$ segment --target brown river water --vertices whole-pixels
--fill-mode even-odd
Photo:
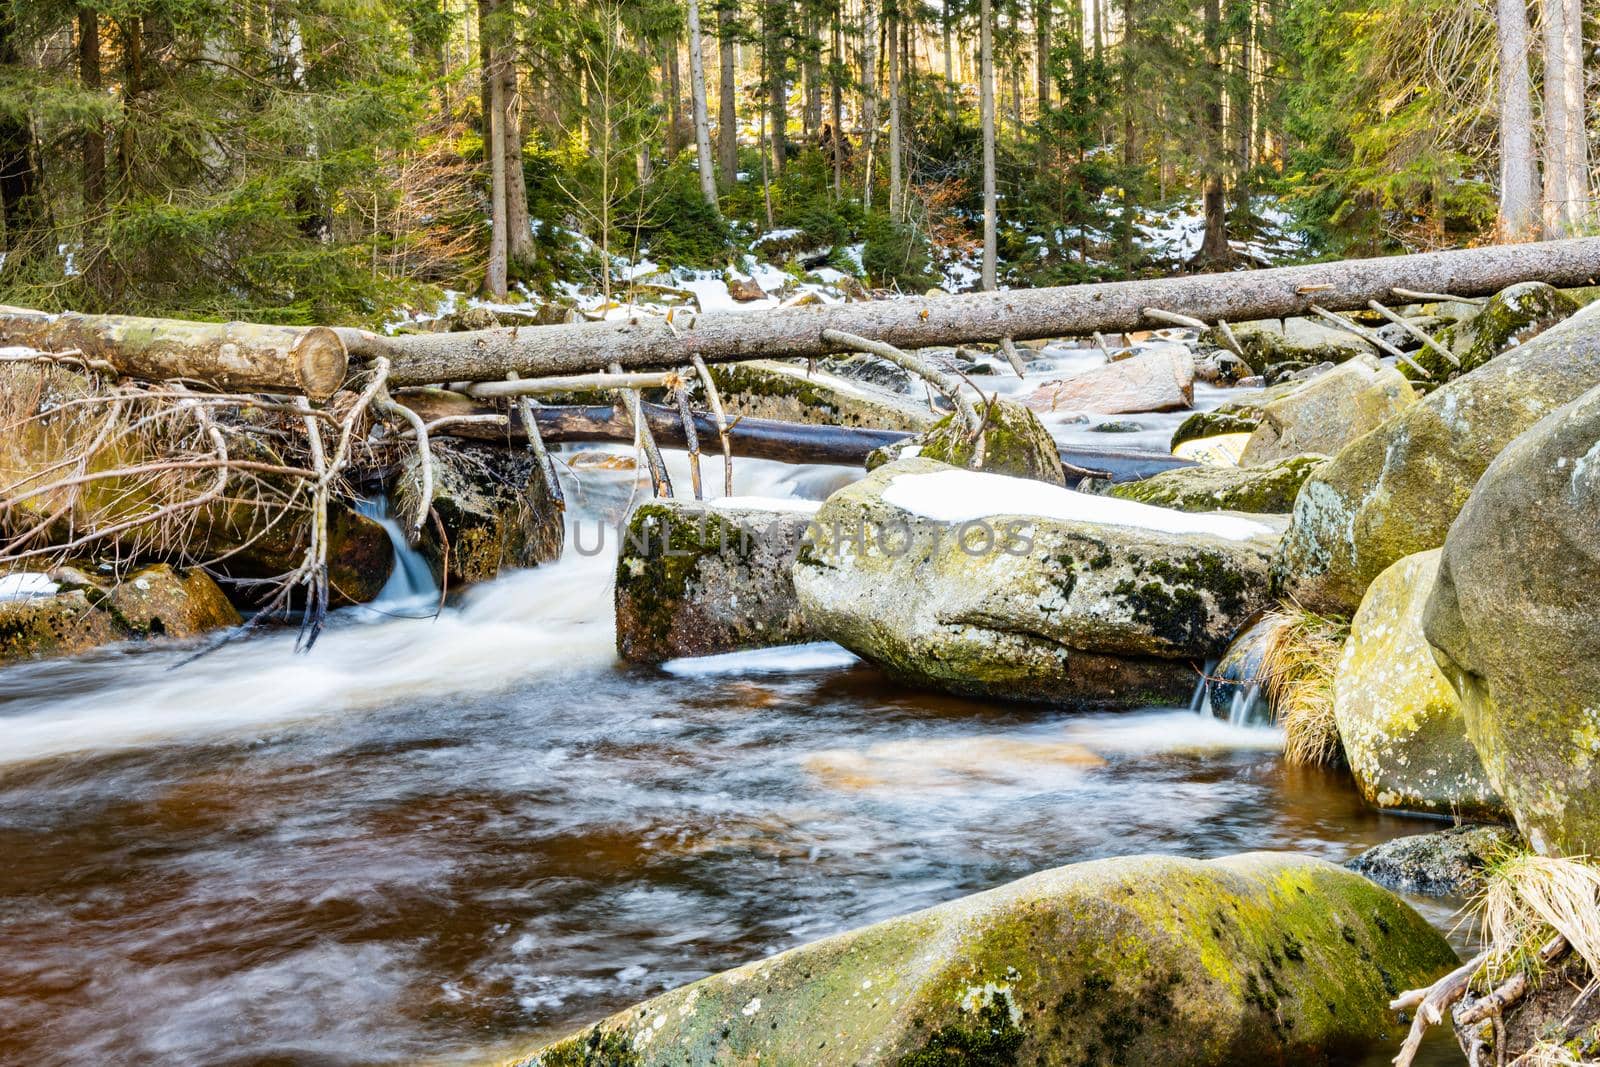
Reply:
[[[0,670],[0,1064],[360,1064],[488,1062],[666,989],[753,958],[1064,863],[1150,851],[1205,857],[1259,849],[1298,850],[1342,862],[1375,842],[1437,825],[1369,811],[1342,775],[1284,767],[1275,730],[1240,727],[1176,708],[1097,716],[959,700],[897,688],[838,648],[812,646],[641,670],[614,662],[609,554],[568,559],[474,589],[434,620],[345,612],[309,656],[293,656],[288,633],[250,639],[188,664],[180,651],[119,651]],[[823,470],[781,474],[748,463],[741,490],[819,498],[839,477]],[[1446,1043],[1432,1042],[1426,1063],[1459,1063]],[[1433,902],[1427,914],[1448,925],[1449,908]]]

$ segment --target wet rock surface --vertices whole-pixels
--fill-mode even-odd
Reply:
[[[1481,871],[1494,856],[1520,845],[1520,838],[1510,828],[1489,825],[1455,827],[1437,832],[1400,837],[1373,847],[1347,863],[1347,867],[1394,891],[1432,896],[1471,897],[1481,888]]]
[[[708,978],[637,1005],[515,1062],[521,1067],[650,1067],[669,1064],[760,1064],[782,1067],[829,1063],[898,1065],[1054,1063],[1212,1065],[1321,1060],[1335,1050],[1348,1052],[1397,1032],[1387,999],[1455,964],[1455,954],[1423,918],[1387,891],[1327,862],[1283,854],[1256,853],[1209,861],[1144,856],[1059,867],[986,892],[836,936]]]

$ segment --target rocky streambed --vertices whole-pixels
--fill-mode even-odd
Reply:
[[[1479,307],[1422,309],[1433,346],[1388,335],[1410,358],[1301,322],[1241,325],[1227,342],[1178,334],[1132,339],[1116,351],[1051,345],[1017,380],[996,355],[932,354],[964,377],[985,432],[980,440],[915,384],[858,357],[819,367],[746,365],[722,384],[734,414],[903,427],[918,436],[870,457],[867,471],[738,462],[732,500],[638,502],[638,472],[619,448],[566,456],[566,553],[542,475],[478,445],[447,452],[438,539],[384,538],[414,572],[466,589],[433,619],[392,593],[337,614],[315,657],[287,658],[288,634],[241,641],[172,672],[188,652],[159,640],[190,599],[217,607],[178,636],[233,622],[205,575],[169,571],[109,582],[89,568],[17,579],[0,621],[38,643],[7,646],[13,660],[48,651],[50,627],[24,629],[67,601],[125,644],[0,671],[0,842],[25,860],[1,875],[0,1058],[182,1063],[455,1061],[562,1064],[1356,1061],[1388,1054],[1403,1025],[1387,1001],[1454,966],[1444,905],[1415,892],[1468,889],[1456,875],[1492,859],[1454,846],[1380,856],[1360,868],[1406,898],[1338,865],[1441,814],[1512,823],[1543,850],[1574,852],[1589,836],[1587,675],[1567,668],[1596,630],[1579,531],[1591,527],[1592,312],[1526,286]],[[1085,477],[1060,449],[1118,439],[1209,461],[1137,480]],[[350,560],[350,574],[377,593],[389,568]],[[136,598],[159,577],[165,601]]]

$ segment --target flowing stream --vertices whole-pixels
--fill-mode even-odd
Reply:
[[[663,990],[763,954],[1070,862],[1146,851],[1208,857],[1256,849],[1294,849],[1342,862],[1378,840],[1433,827],[1367,810],[1343,776],[1284,767],[1278,734],[1175,708],[1103,716],[1004,706],[902,690],[834,645],[806,646],[636,669],[615,662],[611,608],[614,532],[603,550],[478,586],[431,618],[432,590],[403,561],[380,606],[341,612],[310,656],[294,656],[292,633],[260,635],[188,663],[186,650],[128,648],[0,670],[0,1064],[360,1064],[489,1060]],[[853,472],[737,461],[738,494],[823,498]],[[636,489],[631,471],[584,470],[568,488],[576,523],[614,520]]]

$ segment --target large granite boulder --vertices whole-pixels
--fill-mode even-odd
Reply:
[[[1525,282],[1512,285],[1494,295],[1475,313],[1444,328],[1439,336],[1460,362],[1457,368],[1431,349],[1423,348],[1412,357],[1439,381],[1474,370],[1500,354],[1529,340],[1576,312],[1579,304],[1565,293],[1543,282]]]
[[[1480,476],[1505,446],[1541,418],[1600,382],[1600,310],[1592,305],[1559,325],[1437,390],[1346,447],[1306,482],[1297,498],[1291,527],[1283,540],[1277,567],[1284,593],[1313,611],[1352,614],[1368,585],[1385,568],[1405,556],[1439,547]]]
[[[1445,675],[1460,695],[1467,728],[1490,780],[1504,798],[1525,838],[1541,854],[1592,854],[1600,844],[1600,658],[1594,654],[1600,628],[1600,388],[1595,388],[1543,419],[1506,448],[1484,474],[1446,538],[1439,573],[1424,618],[1425,631]],[[1558,326],[1523,348],[1525,352],[1568,327]],[[1519,357],[1513,352],[1491,362],[1478,375]],[[1569,323],[1591,317],[1588,308]]]
[[[642,504],[632,512],[619,554],[614,595],[618,654],[626,661],[647,663],[815,640],[796,600],[791,568],[817,506],[803,501],[726,498],[706,503],[662,499]]]
[[[519,1067],[661,1067],[681,1064],[779,1067],[1058,1064],[1162,1064],[1171,1067],[1318,1062],[1399,1033],[1387,1001],[1401,989],[1424,984],[1456,964],[1454,951],[1422,917],[1387,890],[1325,861],[1284,854],[1256,853],[1209,861],[1140,855],[1057,868],[985,892],[835,936],[712,976],[637,1005],[514,1062]]]
[[[947,415],[924,434],[878,449],[869,455],[865,466],[869,471],[903,456],[920,456],[956,466],[1062,485],[1066,479],[1060,453],[1053,437],[1029,408],[1015,402],[996,399],[976,405],[983,424],[981,457],[976,447],[977,439],[956,414]]]
[[[1028,407],[1041,412],[1086,412],[1098,414],[1116,414],[1181,410],[1193,407],[1194,359],[1186,350],[1151,350],[1150,351],[1046,383],[1022,400]]]
[[[1332,455],[1351,441],[1372,430],[1415,401],[1417,395],[1402,374],[1367,355],[1361,355],[1307,382],[1263,407],[1260,425],[1254,430],[1240,458],[1241,466],[1254,466],[1308,453]]]
[[[1181,700],[1192,689],[1199,663],[1217,655],[1240,623],[1267,600],[1267,568],[1282,521],[1256,516],[1188,513],[1075,492],[1033,481],[957,469],[919,457],[890,464],[830,497],[816,517],[813,541],[803,546],[793,570],[802,613],[818,636],[834,640],[907,682],[961,693],[1088,706],[1135,706]]]
[[[1252,467],[1194,466],[1165,471],[1141,480],[1110,486],[1105,495],[1185,511],[1229,511],[1285,515],[1292,511],[1295,498],[1304,482],[1328,457],[1320,455],[1299,455]]]
[[[863,382],[850,380],[820,369],[809,371],[805,365],[766,360],[714,365],[709,369],[728,415],[843,426],[855,426],[920,431],[932,425],[939,418],[925,404]]]
[[[1439,549],[1406,557],[1389,567],[1371,584],[1354,619],[1334,679],[1334,713],[1347,762],[1365,799],[1375,807],[1479,818],[1503,818],[1504,808],[1469,739],[1457,695],[1437,666],[1422,630],[1422,614],[1439,568]]]

